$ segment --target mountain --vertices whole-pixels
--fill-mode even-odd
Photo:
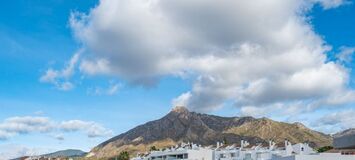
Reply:
[[[21,157],[12,159],[9,160],[27,160],[25,159],[29,158],[29,156],[25,156]]]
[[[191,142],[203,145],[214,145],[217,141],[221,142],[225,140],[228,143],[240,143],[240,140],[246,140],[253,144],[262,143],[266,144],[268,140],[273,140],[277,143],[282,144],[286,138],[293,143],[303,142],[307,142],[312,146],[316,147],[330,145],[332,140],[330,136],[310,129],[299,123],[295,123],[291,124],[287,123],[274,121],[270,119],[264,118],[257,119],[252,117],[223,117],[192,112],[183,107],[175,107],[172,111],[160,119],[148,122],[138,126],[124,133],[114,137],[100,144],[91,151],[88,155],[95,158],[112,156],[117,155],[122,151],[127,151],[133,154],[140,152],[148,151],[151,146],[158,148],[171,146],[181,142]]]
[[[355,128],[351,128],[346,130],[345,130],[341,132],[337,133],[333,135],[334,140],[333,142],[333,146],[338,149],[355,149]]]
[[[72,149],[69,149],[65,150],[57,151],[55,152],[43,155],[41,156],[52,157],[81,157],[87,155],[85,154],[87,153],[80,150]]]
[[[57,151],[55,152],[42,155],[39,156],[42,157],[50,157],[54,158],[59,157],[63,157],[67,158],[74,157],[84,157],[87,153],[83,151],[74,149],[69,149],[65,150]],[[13,160],[24,160],[28,158],[30,156],[25,156],[23,157],[16,158],[14,159],[10,159]]]

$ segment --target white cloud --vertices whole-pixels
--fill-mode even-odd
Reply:
[[[112,135],[112,131],[104,127],[100,124],[90,121],[72,120],[60,122],[53,121],[46,117],[37,117],[25,116],[23,117],[11,117],[6,119],[0,123],[0,140],[5,140],[20,134],[41,133],[57,133],[53,137],[59,140],[63,140],[64,138],[63,134],[58,132],[62,131],[66,132],[73,131],[83,131],[90,138],[108,136]]]
[[[247,116],[260,117],[265,116],[265,113],[271,108],[265,108],[267,107],[263,108],[250,106],[245,106],[241,108],[241,112],[240,110],[242,116]]]
[[[30,148],[20,145],[9,144],[7,145],[0,145],[0,160],[7,160],[24,156],[33,156],[47,153],[52,151],[54,151],[50,149],[38,148]]]
[[[53,127],[49,119],[45,117],[33,117],[28,116],[24,117],[12,117],[4,120],[4,122],[0,123],[0,138],[3,139],[7,139],[13,136],[20,134],[26,134],[32,132],[47,132],[52,131]]]
[[[60,128],[65,131],[78,131],[86,128],[88,123],[86,122],[84,122],[80,120],[71,120],[69,121],[65,121],[61,123]]]
[[[253,104],[261,104],[286,101],[289,100],[300,100],[310,98],[317,98],[328,97],[332,95],[331,93],[343,90],[344,85],[348,82],[348,75],[346,71],[341,67],[333,63],[329,63],[322,65],[318,68],[312,68],[301,70],[295,73],[288,75],[284,77],[279,77],[276,79],[261,79],[248,84],[249,85],[240,91],[238,99],[240,103],[247,103],[248,105]],[[319,83],[326,80],[328,84]],[[340,92],[341,96],[346,93]]]
[[[344,46],[340,48],[340,52],[337,55],[337,57],[340,61],[348,63],[352,61],[353,55],[355,51],[355,47],[346,47]]]
[[[346,0],[314,0],[314,1],[319,3],[324,9],[328,9],[337,8],[337,7],[351,3],[350,1]]]
[[[298,114],[306,112],[311,109],[311,105],[306,106],[301,102],[300,102],[280,103],[282,102],[278,103],[275,103],[267,105],[259,106],[242,106],[240,109],[240,114],[243,116],[263,117],[277,117],[283,119],[285,120],[283,121],[295,122],[291,120],[294,119],[299,119]]]
[[[107,95],[111,96],[116,94],[118,92],[122,85],[118,83],[112,82],[110,82],[108,86],[106,88],[100,87],[89,88],[88,90],[88,94],[91,95]]]
[[[355,119],[354,114],[355,116],[355,111],[351,109],[347,110],[337,111],[336,112],[330,113],[323,116],[312,123],[311,125],[320,130],[327,133],[335,133],[340,131],[343,130],[351,128],[355,128]]]
[[[55,134],[51,136],[53,136],[53,138],[54,138],[61,141],[65,139],[63,134]]]
[[[80,55],[83,52],[83,48],[76,53],[74,54],[66,65],[62,70],[55,70],[51,68],[48,69],[45,73],[45,74],[40,77],[40,82],[53,84],[57,89],[61,90],[66,91],[70,90],[74,88],[74,85],[71,81],[70,83],[70,78],[74,75],[76,64],[78,63]]]
[[[0,140],[5,140],[9,138],[14,136],[16,133],[12,132],[11,132],[0,130]]]
[[[113,95],[117,93],[119,89],[120,85],[118,84],[114,84],[112,85],[107,89],[106,94],[111,95]]]
[[[103,74],[109,74],[111,72],[109,66],[109,61],[105,59],[100,59],[95,61],[83,60],[80,65],[80,69],[81,71],[90,75]]]
[[[190,99],[191,95],[191,93],[189,92],[187,92],[180,95],[180,96],[172,100],[172,105],[175,106],[187,106],[188,100]]]
[[[93,122],[89,122],[78,120],[72,120],[68,121],[65,121],[61,123],[59,128],[63,130],[68,132],[77,131],[83,131],[88,134],[86,135],[91,138],[94,137],[110,136],[112,135],[112,131],[103,127],[103,126],[97,123]]]
[[[193,1],[185,0],[172,0],[168,1],[160,0],[101,0],[99,4],[87,14],[73,13],[70,19],[70,24],[77,38],[92,55],[86,56],[80,66],[81,71],[91,75],[104,74],[114,75],[131,83],[146,86],[151,86],[157,83],[162,76],[189,76],[195,80],[191,90],[174,99],[172,103],[178,105],[185,105],[195,111],[206,112],[222,107],[226,101],[234,101],[236,105],[241,108],[251,106],[256,107],[295,104],[299,107],[306,107],[301,111],[308,111],[323,105],[332,105],[331,100],[335,97],[347,97],[353,91],[348,88],[349,76],[348,70],[340,63],[328,61],[326,53],[332,49],[321,37],[315,33],[309,20],[306,16],[316,3],[321,5],[326,9],[337,7],[347,2],[330,0],[318,1],[294,0],[286,1],[282,0],[230,1],[197,0]],[[342,103],[347,103],[354,98],[343,98]],[[245,113],[252,108],[244,108]]]
[[[354,102],[355,100],[355,93],[352,89],[352,91],[344,91],[338,94],[334,94],[326,99],[325,99],[322,101],[319,102],[323,104],[323,105],[327,105],[327,104],[335,106],[337,106],[348,103],[349,102]],[[320,105],[319,103],[318,105]]]

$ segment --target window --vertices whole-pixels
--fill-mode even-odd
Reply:
[[[180,154],[175,157],[178,159],[183,159],[183,154]]]
[[[235,153],[231,153],[231,157],[235,157]]]
[[[251,155],[250,153],[246,153],[245,156],[244,160],[252,160]]]

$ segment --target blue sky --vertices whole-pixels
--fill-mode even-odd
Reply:
[[[247,29],[245,37],[242,33],[227,30],[234,27],[241,31],[245,28],[256,29],[261,25],[251,20],[242,20],[239,15],[253,15],[243,11],[230,15],[236,19],[233,23],[228,23],[235,20],[204,19],[208,11],[213,11],[213,5],[198,5],[198,0],[182,13],[179,7],[169,9],[177,12],[171,13],[162,9],[163,20],[155,17],[155,13],[145,9],[157,5],[161,7],[184,6],[185,1],[173,4],[146,4],[138,2],[126,3],[106,0],[101,3],[93,0],[65,0],[31,1],[19,0],[5,2],[0,7],[0,131],[7,126],[18,122],[12,117],[47,118],[44,121],[55,125],[49,127],[51,131],[34,132],[37,128],[18,133],[12,130],[10,135],[0,138],[0,156],[10,146],[21,148],[25,152],[32,150],[43,152],[69,148],[77,148],[87,151],[96,145],[112,136],[123,132],[137,125],[161,117],[170,111],[173,105],[185,105],[191,110],[225,116],[244,116],[249,115],[259,117],[265,116],[277,120],[290,122],[301,121],[311,128],[330,133],[345,129],[355,119],[346,119],[335,122],[323,122],[325,116],[334,118],[355,112],[353,90],[355,83],[354,63],[349,58],[353,57],[355,30],[355,7],[351,1],[342,1],[337,4],[313,1],[303,14],[295,14],[304,4],[281,4],[291,8],[283,16],[273,17],[281,21],[267,21],[266,29],[262,29],[251,32]],[[305,61],[312,55],[309,63],[296,63],[300,68],[291,68],[285,73],[277,70],[283,63],[277,66],[275,71],[260,71],[267,74],[261,74],[250,67],[234,67],[234,61],[243,60],[257,68],[262,66],[259,57],[242,58],[228,57],[236,44],[237,53],[251,50],[250,54],[276,52],[285,47],[290,56],[294,56],[288,49],[300,52],[291,63],[300,59]],[[280,44],[277,39],[283,39],[282,34],[276,34],[271,40],[265,32],[279,31],[271,23],[286,27],[285,31],[292,43],[300,43],[305,51],[292,44]],[[310,87],[303,90],[292,89],[300,83],[286,85],[294,79],[284,79],[279,77],[297,77],[298,73],[307,73],[305,77],[316,77],[316,83],[310,83],[304,78],[300,85]],[[261,93],[255,96],[248,87],[265,83],[264,89],[266,93],[268,88],[276,93],[268,96]],[[79,120],[84,127],[66,128],[63,124],[72,120]],[[91,138],[88,128],[100,126],[103,132]],[[197,8],[201,14],[197,22],[192,18],[186,18],[186,14],[194,14]],[[79,59],[73,63],[73,68],[69,67],[74,55],[79,52]],[[270,64],[278,64],[282,56],[269,60]],[[273,16],[287,11],[275,9],[275,13],[266,10]],[[311,45],[301,43],[298,39],[310,39]],[[205,30],[199,32],[199,27],[210,21]],[[187,38],[173,32],[189,33]],[[338,58],[346,51],[348,56],[344,59]],[[268,86],[282,86],[284,83],[287,88],[273,88]],[[48,74],[50,70],[58,74],[52,77]],[[267,79],[273,79],[281,84],[273,84]],[[66,68],[71,72],[67,75],[62,74]],[[254,16],[256,20],[266,18],[261,16]],[[336,104],[329,101],[334,100],[342,101]],[[221,12],[218,16],[232,14]],[[222,56],[211,52],[223,52]],[[299,37],[291,32],[302,33]],[[173,51],[171,54],[159,53]],[[241,76],[253,78],[240,79]],[[321,60],[324,54],[327,60]],[[242,72],[249,69],[249,74]],[[280,96],[286,93],[291,96]],[[223,27],[226,33],[220,31]],[[317,78],[318,73],[323,77]],[[288,113],[296,114],[291,117]],[[176,28],[170,26],[182,26]]]

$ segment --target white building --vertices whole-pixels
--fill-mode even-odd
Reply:
[[[241,141],[241,147],[238,148],[233,145],[232,146],[228,146],[224,148],[220,148],[220,144],[218,143],[217,142],[217,147],[215,150],[215,155],[214,160],[260,160],[269,159],[271,158],[270,149],[274,148],[275,144],[270,142],[270,146],[269,149],[263,148],[260,145],[255,147],[255,146],[251,148],[246,148],[249,144],[249,143],[245,141]]]
[[[281,157],[277,156],[273,156],[271,160],[355,160],[355,156],[353,155],[342,155],[339,153],[322,153],[318,154],[302,155],[294,155]]]
[[[270,141],[268,147],[263,147],[260,145],[247,148],[249,145],[249,143],[245,141],[241,141],[241,146],[237,147],[233,145],[229,146],[223,146],[223,144],[217,143],[217,147],[213,149],[199,146],[195,144],[184,144],[167,149],[159,151],[153,151],[149,153],[146,157],[136,157],[132,160],[177,160],[175,159],[184,160],[355,160],[355,155],[343,155],[339,153],[316,153],[308,144],[304,143],[300,143],[293,145],[289,142],[285,140],[285,146],[282,148],[276,148],[275,143]]]
[[[285,149],[283,154],[272,154],[270,160],[355,160],[355,156],[349,155],[343,155],[339,153],[316,153],[312,148],[307,145],[309,144],[300,143],[293,145],[290,143],[286,141],[285,144]]]
[[[180,147],[178,146],[167,149],[163,151],[153,151],[146,157],[143,159],[150,160],[172,160],[176,159],[195,160],[213,160],[213,156],[214,150],[207,148],[202,147],[195,144],[191,144],[190,143],[186,144],[182,144]]]

